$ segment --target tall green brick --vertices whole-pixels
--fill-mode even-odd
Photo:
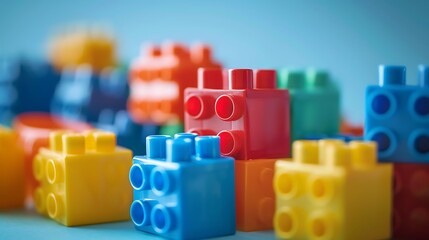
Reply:
[[[278,73],[278,78],[277,87],[283,89],[288,89],[290,93],[291,105],[291,143],[296,140],[305,138],[306,136],[326,134],[327,135],[333,135],[339,133],[340,123],[340,94],[338,86],[332,80],[327,72],[311,69],[305,71],[301,70],[282,69]]]

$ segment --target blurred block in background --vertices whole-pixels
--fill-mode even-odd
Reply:
[[[24,161],[24,153],[21,147],[18,143],[16,134],[11,130],[0,126],[0,210],[23,207],[25,198]]]

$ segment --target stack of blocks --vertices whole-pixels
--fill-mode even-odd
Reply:
[[[139,123],[153,123],[171,128],[183,131],[183,96],[185,88],[197,86],[197,71],[199,67],[221,68],[220,64],[212,58],[211,49],[208,45],[198,44],[189,48],[177,43],[167,43],[160,46],[147,46],[141,56],[134,60],[131,66],[129,80],[131,93],[128,102],[128,110],[135,121]]]
[[[293,158],[288,161],[279,160],[276,164],[274,186],[276,194],[277,202],[274,224],[277,237],[287,239],[386,239],[390,237],[390,233],[392,178],[392,164],[377,164],[376,149],[376,144],[372,142],[351,141],[348,145],[339,140],[325,140],[315,141],[294,141],[293,148]]]
[[[235,234],[235,228],[234,159],[220,156],[219,137],[213,136],[203,136],[199,137],[195,134],[182,133],[184,134],[176,134],[174,139],[168,136],[160,135],[147,136],[147,156],[135,156],[129,177],[131,184],[134,189],[134,201],[131,206],[130,213],[132,221],[137,229],[171,239],[198,239]]]
[[[290,152],[289,111],[289,95],[287,90],[276,89],[276,72],[272,70],[233,69],[228,72],[217,69],[200,69],[198,73],[198,88],[189,88],[185,90],[185,130],[200,135],[216,135],[220,137],[221,154],[235,158],[235,170],[237,229],[243,231],[254,231],[272,229],[272,219],[274,212],[275,202],[272,182],[274,171],[274,163],[277,159],[288,157]]]
[[[406,68],[402,66],[379,66],[379,86],[369,86],[366,91],[366,98],[365,139],[376,141],[378,145],[378,155],[380,161],[393,163],[395,183],[393,210],[394,216],[393,237],[401,239],[426,239],[429,235],[429,66],[419,66],[419,86],[406,86]]]
[[[127,83],[126,74],[122,70],[116,69],[106,69],[98,73],[94,72],[88,65],[82,65],[72,69],[67,69],[63,70],[61,78],[52,101],[51,112],[69,118],[79,120],[84,120],[90,122],[97,122],[102,112],[107,110],[115,112],[126,109],[126,104],[129,92]]]
[[[23,150],[19,147],[16,134],[9,129],[4,128],[0,126],[0,210],[15,208],[20,208],[24,206],[25,195],[24,174],[24,155]]]
[[[291,123],[291,143],[296,140],[304,139],[311,135],[326,135],[331,136],[339,133],[340,125],[340,91],[327,72],[311,69],[306,71],[283,69],[279,73],[277,86],[282,89],[288,89],[290,93]]]
[[[50,134],[50,148],[41,148],[35,158],[33,167],[35,177],[40,183],[40,187],[36,190],[34,198],[36,209],[39,213],[46,215],[64,225],[73,226],[125,220],[129,219],[129,206],[132,201],[132,190],[128,182],[128,171],[132,164],[132,154],[130,150],[116,146],[116,139],[113,133],[97,131],[89,131],[84,134],[70,133],[60,131]]]

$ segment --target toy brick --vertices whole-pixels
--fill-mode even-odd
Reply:
[[[276,198],[276,211],[274,219],[274,226],[277,237],[287,239],[389,239],[391,232],[392,184],[392,164],[378,164],[376,157],[376,144],[372,142],[351,141],[348,145],[339,140],[322,140],[320,141],[295,141],[293,147],[293,154],[294,158],[289,161],[277,161],[275,170],[274,187]]]
[[[128,104],[128,109],[134,120],[140,123],[172,124],[183,123],[183,114],[184,110],[183,105],[184,96],[183,94],[186,87],[197,87],[197,70],[199,67],[220,68],[220,64],[213,60],[210,46],[202,44],[194,45],[189,48],[177,43],[167,43],[160,46],[147,46],[142,55],[135,59],[131,66],[130,73],[130,88],[131,92]]]
[[[429,164],[394,163],[394,175],[395,183],[393,205],[394,222],[393,227],[393,237],[396,239],[427,239],[429,235]]]
[[[52,63],[57,69],[62,70],[69,68],[75,68],[81,65],[90,65],[96,72],[100,72],[104,69],[113,67],[117,64],[116,53],[116,43],[113,37],[99,29],[76,29],[78,30],[69,31],[59,34],[53,37],[49,45],[49,56]]]
[[[381,162],[391,162],[429,163],[429,80],[428,67],[420,66],[420,72],[419,85],[415,86],[410,86],[406,85],[405,73],[406,68],[402,66],[385,66],[381,65],[379,68],[379,86],[367,86],[366,93],[365,139],[376,141],[378,144],[378,155]]]
[[[282,89],[288,89],[290,94],[291,139],[291,143],[296,140],[303,139],[307,136],[317,134],[334,135],[339,133],[340,123],[340,91],[327,72],[311,69],[306,71],[283,69],[279,73],[277,86]]]
[[[24,155],[23,151],[18,144],[16,134],[10,130],[0,126],[0,210],[15,208],[20,208],[24,206],[25,195],[24,174]]]
[[[44,112],[49,112],[51,103],[55,89],[59,81],[59,73],[57,72],[46,62],[26,59],[5,59],[0,61],[0,122],[9,125],[12,121],[13,117],[18,114],[31,111]]]
[[[117,137],[117,141],[118,145],[129,149],[133,151],[133,155],[143,155],[146,151],[146,145],[145,141],[147,136],[161,134],[161,126],[154,124],[139,124],[134,122],[129,115],[127,111],[123,110],[119,111],[116,113],[110,110],[106,110],[101,112],[100,116],[99,121],[96,125],[97,129],[101,129],[115,133]]]
[[[52,131],[59,130],[67,130],[82,131],[92,129],[92,127],[86,123],[69,120],[53,115],[46,113],[34,113],[31,112],[18,115],[14,120],[13,124],[13,128],[19,136],[19,143],[23,146],[25,157],[24,165],[25,171],[25,181],[27,197],[32,198],[35,190],[39,184],[34,177],[32,168],[33,164],[33,160],[41,147],[49,147],[49,135]]]
[[[237,225],[237,229],[241,231],[257,231],[273,229],[273,219],[275,208],[275,199],[273,187],[272,185],[274,173],[274,166],[276,159],[259,159],[250,161],[236,160],[235,163],[235,172],[236,176],[235,180]]]
[[[90,122],[98,122],[101,112],[108,110],[115,112],[126,109],[127,100],[129,91],[125,72],[118,70],[106,69],[96,74],[88,65],[83,65],[72,69],[67,69],[62,72],[61,79],[55,92],[51,107],[51,112],[71,119],[80,120],[84,120]]]
[[[82,134],[61,132],[55,132],[50,135],[50,148],[41,148],[34,161],[33,168],[35,177],[40,183],[40,187],[36,190],[34,198],[36,210],[40,213],[49,217],[66,226],[73,226],[125,220],[129,219],[129,206],[132,201],[132,190],[128,182],[128,170],[132,164],[132,154],[130,150],[116,146],[116,139],[114,133],[103,132],[94,130]]]
[[[240,160],[259,159],[266,159],[288,157],[290,152],[289,105],[289,95],[287,90],[275,89],[275,70],[267,70],[233,69],[228,72],[227,80],[223,80],[225,75],[220,69],[199,69],[199,88],[189,88],[185,90],[185,131],[196,133],[200,135],[218,135],[221,139],[221,151],[223,155],[228,155]]]
[[[177,239],[199,239],[234,234],[236,225],[235,210],[234,175],[234,159],[227,157],[221,157],[219,147],[219,138],[215,136],[206,136],[198,137],[194,134],[177,134],[173,140],[170,136],[157,135],[147,137],[147,156],[134,156],[133,165],[130,170],[130,182],[134,189],[134,201],[130,208],[131,217],[136,229],[158,235],[164,238]]]

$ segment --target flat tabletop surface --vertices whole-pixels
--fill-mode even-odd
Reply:
[[[0,240],[15,239],[57,239],[61,240],[92,239],[101,239],[105,240],[114,239],[162,239],[162,238],[136,230],[131,221],[75,227],[65,227],[52,220],[39,215],[33,210],[14,210],[10,211],[0,211]],[[250,232],[252,233],[237,232],[235,235],[212,239],[222,239],[226,240],[233,239],[275,239],[273,231],[264,231],[262,232]]]

